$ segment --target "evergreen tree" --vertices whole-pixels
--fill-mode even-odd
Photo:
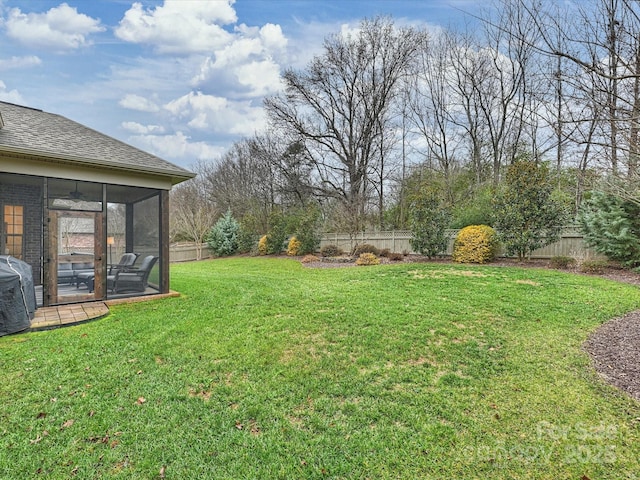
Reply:
[[[508,256],[517,256],[520,261],[530,256],[532,251],[552,243],[559,239],[562,225],[566,218],[566,214],[562,205],[554,200],[552,195],[553,187],[547,166],[526,160],[513,163],[508,168],[504,184],[499,188],[494,200],[494,217],[493,226],[496,230]]]
[[[640,265],[640,206],[634,203],[603,192],[594,192],[590,199],[586,200],[579,218],[585,242],[610,259],[622,262],[625,266],[634,267]]]
[[[238,249],[238,236],[240,228],[239,224],[232,215],[231,211],[227,209],[227,212],[219,219],[211,230],[207,239],[207,243],[209,247],[216,255],[220,256],[233,255]]]
[[[412,234],[410,241],[412,248],[416,251],[431,258],[437,255],[445,252],[449,241],[446,232],[451,217],[449,212],[442,204],[440,197],[437,192],[432,189],[427,189],[418,192],[412,196],[409,207],[409,221]]]

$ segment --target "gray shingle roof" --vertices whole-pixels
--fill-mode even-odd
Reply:
[[[21,152],[42,157],[51,157],[81,164],[90,164],[124,170],[128,170],[172,177],[174,184],[195,176],[191,172],[162,159],[59,115],[45,112],[35,109],[4,102],[0,102],[0,114],[4,125],[0,129],[0,152],[5,151]]]

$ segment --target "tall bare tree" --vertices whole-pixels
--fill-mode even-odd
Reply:
[[[621,175],[634,176],[637,168],[638,146],[638,116],[640,110],[640,4],[635,0],[592,0],[575,5],[568,4],[569,13],[558,17],[557,10],[544,9],[544,4],[531,0],[516,0],[527,13],[541,40],[535,47],[549,56],[563,59],[577,67],[572,74],[564,77],[565,85],[570,85],[573,92],[581,92],[573,98],[572,109],[590,114],[581,119],[588,135],[590,155],[606,159],[606,163],[600,162],[600,166],[615,176]]]
[[[464,145],[464,131],[456,120],[457,116],[464,111],[460,103],[460,98],[452,87],[455,78],[451,58],[452,36],[446,33],[439,33],[433,35],[423,43],[414,72],[407,84],[408,112],[409,120],[417,132],[418,136],[425,147],[426,166],[442,172],[446,185],[447,204],[452,205],[454,200],[451,186],[453,173],[460,164],[457,156]],[[472,130],[471,125],[467,130]]]
[[[370,188],[369,174],[376,162],[380,162],[380,139],[392,117],[392,105],[399,93],[399,85],[417,51],[422,33],[410,28],[398,28],[388,18],[377,18],[372,20],[364,20],[357,31],[332,35],[325,40],[323,53],[315,57],[304,71],[287,70],[284,74],[285,93],[266,99],[265,108],[274,126],[293,133],[293,139],[305,145],[317,177],[317,192],[325,197],[339,200],[350,219],[349,230],[355,232],[363,229]]]

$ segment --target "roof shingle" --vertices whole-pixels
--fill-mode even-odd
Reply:
[[[15,150],[33,153],[38,156],[60,158],[86,163],[126,170],[134,170],[169,176],[179,181],[185,180],[194,176],[191,172],[160,158],[59,115],[0,101],[0,112],[4,125],[0,130],[0,150]]]

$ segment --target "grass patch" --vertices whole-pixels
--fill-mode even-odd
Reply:
[[[69,328],[0,338],[0,478],[136,478],[387,478],[596,479],[632,478],[640,469],[640,405],[602,383],[589,368],[589,359],[580,346],[591,331],[607,320],[640,307],[640,293],[636,287],[549,270],[412,264],[342,269],[307,269],[290,260],[238,258],[172,265],[172,287],[184,293],[180,298],[114,307],[110,316],[98,321]]]

